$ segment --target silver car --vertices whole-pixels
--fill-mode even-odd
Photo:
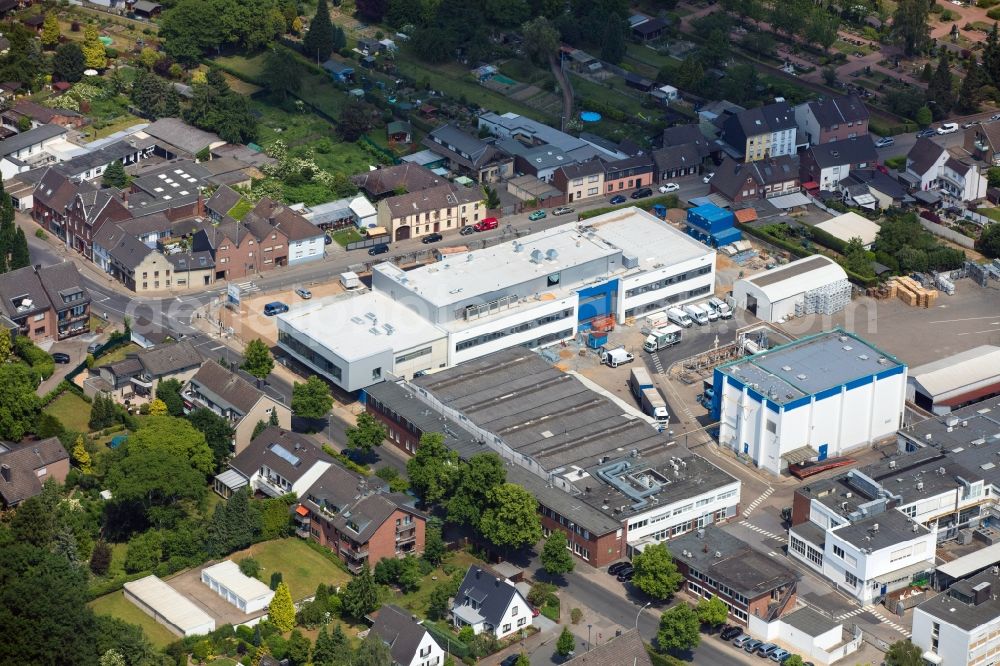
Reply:
[[[307,300],[312,298],[312,294],[308,289],[302,288],[295,289],[295,293],[302,298]]]

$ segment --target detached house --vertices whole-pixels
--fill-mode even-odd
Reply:
[[[740,164],[728,157],[717,170],[710,182],[710,192],[721,194],[734,203],[758,200],[794,193],[800,190],[799,161],[797,156],[785,156],[777,158]]]
[[[398,165],[376,169],[352,176],[350,181],[364,191],[371,201],[402,193],[411,193],[440,185],[445,181],[427,168],[414,164],[404,162]]]
[[[723,121],[721,137],[736,153],[743,155],[746,162],[795,154],[797,125],[794,112],[787,102],[782,101],[761,107],[741,111],[728,117]]]
[[[431,131],[423,140],[423,145],[436,154],[446,158],[451,171],[465,175],[480,183],[494,183],[505,179],[513,175],[514,158],[496,147],[492,142],[488,142],[459,129],[450,123]]]
[[[844,95],[806,102],[794,108],[795,120],[799,130],[811,146],[861,137],[868,135],[869,112],[863,101],[856,95]]]
[[[424,627],[410,613],[390,604],[378,610],[371,630],[389,647],[392,658],[392,666],[437,666],[444,663],[445,653],[441,647]]]
[[[228,470],[215,477],[214,490],[226,499],[242,487],[249,487],[253,492],[272,497],[279,497],[291,493],[301,497],[305,492],[335,461],[310,439],[303,435],[272,426],[262,431],[247,447],[230,461]]]
[[[906,166],[906,173],[920,191],[937,190],[963,202],[981,199],[986,196],[987,179],[979,164],[971,159],[951,152],[929,139],[922,138],[917,140],[913,147],[907,155]]]
[[[975,125],[965,130],[963,147],[967,153],[990,166],[1000,166],[1000,123],[991,122]]]
[[[89,325],[91,297],[82,284],[82,279],[72,261],[53,265],[44,267],[25,267],[0,275],[0,311],[18,326],[17,333],[34,341],[49,339],[60,340],[87,332]]]
[[[510,581],[502,578],[479,567],[473,565],[466,574],[454,599],[452,610],[454,627],[471,626],[476,635],[486,632],[500,639],[532,625],[532,611],[526,599]]]
[[[69,455],[55,436],[41,441],[16,444],[12,443],[0,443],[0,503],[5,508],[10,508],[41,493],[44,482],[50,478],[60,483],[64,482],[70,468]]]
[[[159,383],[166,380],[175,379],[183,383],[191,378],[204,361],[193,345],[184,341],[143,350],[122,360],[100,367],[98,371],[99,381],[90,383],[94,389],[108,394],[119,400],[131,399],[133,395],[148,396],[155,396]]]
[[[811,146],[801,155],[801,179],[803,183],[816,183],[821,190],[835,191],[842,180],[856,170],[874,168],[878,162],[878,155],[875,147],[869,136],[867,134],[854,138],[849,138]],[[806,184],[806,189],[812,189]]]
[[[234,451],[239,454],[250,444],[252,433],[258,422],[269,423],[274,413],[279,426],[288,430],[291,426],[291,413],[289,408],[270,397],[236,374],[229,371],[214,361],[205,361],[184,387],[182,391],[186,412],[205,406],[229,421],[234,433],[233,438]]]

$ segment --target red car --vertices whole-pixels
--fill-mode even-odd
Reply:
[[[540,614],[540,610],[537,608],[532,608],[532,616],[535,617],[539,616]]]
[[[489,217],[477,222],[474,226],[475,231],[479,232],[496,229],[499,224],[498,219],[494,217]]]

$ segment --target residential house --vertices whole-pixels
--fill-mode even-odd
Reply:
[[[1000,123],[992,122],[985,122],[971,127],[965,130],[963,148],[972,156],[990,166],[1000,166]]]
[[[256,168],[246,164],[234,157],[226,157],[216,158],[198,163],[210,174],[207,178],[208,182],[214,185],[221,186],[239,187],[248,188],[251,184],[254,177],[263,177],[262,173]]]
[[[65,240],[66,236],[64,229],[67,211],[75,196],[80,189],[94,189],[92,185],[83,186],[75,182],[67,175],[59,169],[54,167],[47,167],[34,187],[32,196],[33,206],[31,210],[32,217],[44,228],[59,238]]]
[[[560,151],[574,161],[585,161],[594,157],[617,160],[629,157],[625,153],[609,150],[605,147],[571,135],[529,118],[513,113],[498,114],[491,112],[483,112],[478,118],[478,129],[487,131],[492,135],[502,140],[513,139],[518,143],[527,148],[546,146]],[[500,146],[510,153],[506,146],[512,145],[501,141]]]
[[[218,224],[206,224],[193,235],[191,249],[197,252],[209,251],[213,257],[215,269],[214,280],[231,280],[244,278],[266,270],[261,261],[262,257],[256,238],[245,225],[227,217]],[[267,268],[274,267],[273,258]],[[277,230],[272,233],[277,236]]]
[[[151,123],[135,136],[139,138],[151,137],[155,141],[156,147],[156,154],[169,160],[180,158],[194,159],[197,154],[206,149],[210,151],[227,144],[214,133],[205,131],[189,125],[179,118],[161,118]]]
[[[294,513],[294,518],[298,526],[297,533],[304,538],[309,538],[329,548],[338,555],[351,572],[358,573],[365,566],[373,568],[384,558],[394,559],[422,553],[424,548],[426,517],[414,508],[412,496],[389,492],[387,484],[377,478],[365,477],[348,470],[335,462],[330,466],[299,496],[300,502]]]
[[[127,229],[122,223],[103,224],[101,229],[93,238],[92,250],[94,263],[129,289],[138,293],[158,291],[177,287],[173,277],[173,266],[166,256],[159,250],[146,244]]]
[[[171,263],[174,276],[174,284],[177,289],[210,285],[214,282],[216,273],[213,253],[209,250],[200,251],[186,250],[175,244],[169,248],[166,254],[167,260]]]
[[[327,71],[334,80],[343,83],[352,83],[354,80],[355,69],[350,65],[344,62],[330,58],[322,64],[323,69]]]
[[[861,98],[852,94],[824,98],[803,103],[793,108],[796,124],[804,139],[811,146],[862,137],[868,134],[869,112]]]
[[[437,666],[445,661],[445,654],[442,648],[422,625],[411,613],[391,604],[383,605],[377,612],[371,631],[381,639],[389,648],[392,659],[391,666]]]
[[[499,640],[532,625],[532,610],[525,598],[511,582],[477,566],[472,566],[467,572],[454,598],[452,609],[453,622],[455,627],[471,626],[476,635],[487,632]]]
[[[53,124],[68,128],[78,128],[86,122],[86,118],[78,112],[67,109],[51,108],[26,100],[20,100],[11,108],[0,115],[0,122],[2,126],[20,132],[22,119],[31,124],[29,129],[33,129],[46,124]]]
[[[135,395],[151,397],[156,395],[156,390],[160,382],[171,379],[179,380],[182,384],[189,380],[202,365],[203,359],[192,344],[186,341],[160,345],[128,355],[125,359],[100,367],[97,371],[97,375],[101,381],[96,384],[96,388],[121,401],[131,399]]]
[[[366,193],[369,199],[373,201],[402,193],[411,193],[440,185],[446,181],[429,170],[420,166],[404,162],[398,165],[380,168],[352,176],[351,181]]]
[[[921,191],[936,190],[960,201],[966,202],[986,198],[987,177],[977,162],[954,151],[950,151],[927,138],[919,138],[907,155],[906,172]]]
[[[652,155],[656,168],[656,181],[661,182],[675,178],[700,173],[704,164],[718,152],[702,133],[697,124],[681,125],[664,130],[662,137],[662,148],[653,151]]]
[[[148,0],[126,0],[126,7],[129,12],[141,18],[150,19],[158,17],[162,10],[162,5]]]
[[[88,291],[82,286],[82,280],[73,262],[64,262],[44,267],[28,266],[0,275],[0,311],[17,325],[17,333],[35,341],[51,339],[60,340],[89,331],[89,322],[91,298]]]
[[[396,241],[423,236],[435,232],[445,232],[474,224],[486,216],[486,206],[481,189],[446,183],[438,186],[382,199],[377,205],[379,226],[385,227]]]
[[[641,42],[646,42],[653,41],[662,37],[664,33],[669,27],[669,22],[662,18],[651,18],[632,26],[631,31],[633,38]]]
[[[323,259],[325,249],[325,235],[324,231],[308,221],[300,213],[274,201],[264,196],[251,211],[241,221],[255,235],[260,253],[260,265],[266,270],[275,267],[288,265],[292,266]]]
[[[30,498],[40,494],[45,481],[51,479],[63,484],[70,469],[70,457],[56,436],[39,441],[18,443],[0,443],[0,499],[4,508],[11,508]]]
[[[906,189],[899,181],[877,169],[854,170],[846,179],[841,179],[839,189],[843,195],[845,203],[859,207],[870,208],[876,210],[883,210],[893,207],[897,207],[913,201]],[[859,201],[858,196],[868,195],[872,200]]]
[[[63,228],[67,245],[91,260],[93,259],[93,239],[106,222],[122,223],[132,219],[132,212],[128,209],[123,193],[113,188],[98,189],[88,185],[81,184],[77,189],[74,197],[65,210],[65,221]]]
[[[320,446],[307,436],[274,426],[266,428],[229,462],[229,469],[215,477],[214,490],[226,499],[239,489],[248,486],[253,492],[273,497],[279,497],[291,493],[303,498],[306,492],[327,469],[336,464],[335,460],[323,451]]]
[[[810,146],[800,157],[800,177],[804,187],[810,190],[808,182],[816,183],[821,190],[832,191],[836,190],[841,180],[847,177],[853,170],[874,168],[878,163],[878,155],[874,144],[868,134],[857,137],[844,139]]]
[[[751,616],[770,622],[782,614],[785,609],[794,609],[799,575],[794,569],[753,549],[749,544],[715,526],[708,526],[700,530],[677,537],[670,542],[670,550],[679,571],[684,577],[683,589],[696,599],[717,597],[724,602],[729,610],[730,620],[747,627]]]
[[[604,188],[606,194],[619,193],[623,191],[648,187],[653,184],[656,168],[652,155],[638,155],[621,160],[604,162]]]
[[[133,136],[107,144],[100,142],[93,142],[86,147],[92,148],[85,153],[74,156],[58,165],[58,169],[76,181],[93,180],[103,175],[106,170],[113,162],[120,161],[126,168],[136,164],[154,155],[155,145],[152,139],[139,139]]]
[[[797,156],[784,156],[765,160],[754,161],[741,164],[727,157],[717,169],[710,183],[710,192],[721,194],[734,203],[739,203],[764,199],[800,191],[799,160]]]
[[[595,159],[589,161],[561,167],[554,172],[552,183],[554,187],[565,195],[567,204],[604,196],[605,166],[601,160]]]
[[[182,390],[186,410],[190,411],[205,406],[229,421],[233,429],[234,452],[238,455],[249,446],[253,431],[258,422],[270,423],[273,413],[279,427],[287,429],[291,427],[291,413],[288,407],[272,398],[235,373],[210,360],[203,363]]]
[[[227,185],[220,185],[206,202],[205,207],[206,211],[213,221],[219,222],[228,216],[235,206],[243,200],[243,196]]]
[[[398,120],[389,122],[386,128],[387,139],[392,144],[407,144],[411,143],[412,131],[411,125],[407,122]]]
[[[722,123],[721,139],[748,162],[791,155],[796,153],[796,136],[797,126],[794,112],[787,102],[781,101],[764,106],[745,110],[729,116]]]
[[[21,172],[56,161],[54,157],[48,153],[47,149],[59,142],[63,141],[68,130],[58,125],[48,124],[15,135],[0,142],[0,176],[6,180]]]
[[[451,171],[465,175],[481,183],[494,183],[506,179],[512,175],[514,158],[496,147],[492,142],[486,141],[461,130],[452,124],[446,124],[430,132],[421,143],[435,153],[447,159],[448,167]]]
[[[654,666],[641,636],[637,630],[633,629],[620,633],[616,632],[617,635],[575,656],[568,661],[564,662],[565,666]]]
[[[914,609],[912,624],[912,642],[921,650],[924,663],[945,666],[965,666],[993,663],[1000,648],[1000,602],[996,593],[1000,588],[1000,579],[995,566],[966,579],[954,582],[945,593],[926,600]]]

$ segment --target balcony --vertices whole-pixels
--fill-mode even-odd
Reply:
[[[414,527],[403,530],[397,530],[395,540],[397,545],[412,542],[416,540],[416,531]]]
[[[368,557],[368,546],[356,549],[342,543],[338,546],[338,551],[351,560],[362,562]]]
[[[300,527],[295,530],[295,535],[301,538],[306,539],[311,538],[311,534],[308,527]]]

